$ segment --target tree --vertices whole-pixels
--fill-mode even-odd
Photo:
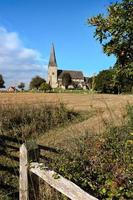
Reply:
[[[17,85],[19,86],[17,87],[23,91],[25,87],[25,83],[21,82]]]
[[[5,88],[4,83],[5,83],[2,75],[0,73],[0,88]]]
[[[113,80],[114,70],[112,69],[107,69],[109,70],[104,70],[100,71],[98,75],[96,77],[96,81],[95,88],[97,91],[101,91],[101,92],[105,93],[109,92],[110,94],[111,90],[110,92],[111,88],[115,87],[114,86]]]
[[[91,91],[95,91],[96,87],[96,75],[95,73],[92,77],[88,77],[86,81],[86,84],[87,88]]]
[[[124,69],[119,68],[118,64],[116,63],[114,67],[115,72],[114,76],[115,84],[118,85],[122,93],[123,92],[131,92],[133,88],[133,62],[131,66],[130,64],[130,68],[129,66],[127,67],[122,68]]]
[[[64,73],[62,77],[62,83],[64,87],[65,85],[65,89],[69,88],[68,87],[72,82],[72,81],[71,77],[69,73]]]
[[[52,89],[50,85],[45,82],[43,82],[39,88],[39,90],[44,91],[44,92],[51,91],[51,89]]]
[[[37,89],[38,90],[41,85],[41,84],[46,82],[45,79],[44,79],[39,76],[37,76],[33,78],[32,79],[30,83],[30,89]]]
[[[108,54],[106,55],[111,55],[111,54],[115,55],[117,59],[116,64],[117,66],[116,71],[116,75],[117,75],[117,69],[119,72],[119,77],[123,78],[123,70],[124,68],[124,73],[126,77],[130,77],[133,82],[133,60],[132,62],[133,54],[133,19],[132,15],[133,11],[133,1],[131,0],[122,0],[122,2],[118,3],[119,2],[112,4],[108,7],[108,14],[105,16],[101,14],[98,15],[89,19],[88,18],[88,23],[96,28],[94,36],[97,40],[99,40],[103,47],[104,53]],[[116,81],[117,77],[118,76],[115,76],[116,79],[113,79]],[[122,77],[121,75],[122,72]]]

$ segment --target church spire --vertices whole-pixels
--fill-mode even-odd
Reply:
[[[52,66],[57,67],[56,57],[55,54],[55,50],[53,42],[52,45],[50,56],[49,65],[47,66]]]

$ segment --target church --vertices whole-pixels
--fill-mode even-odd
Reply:
[[[70,84],[68,88],[85,88],[85,84],[84,77],[82,71],[65,70],[59,69],[58,68],[56,58],[54,45],[52,43],[52,46],[50,56],[48,67],[48,74],[47,83],[53,88],[64,88],[63,84],[62,83],[62,78],[65,73],[69,74],[71,78],[71,86]]]

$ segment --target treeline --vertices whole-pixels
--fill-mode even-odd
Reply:
[[[118,72],[118,66],[113,67],[115,68],[111,68],[104,70],[100,71],[98,74],[86,79],[88,89],[102,93],[120,94],[121,93],[133,93],[133,74],[129,74],[127,75],[124,71]]]
[[[47,81],[39,76],[36,76],[32,78],[29,84],[29,89],[27,90],[31,90],[46,91],[44,92],[48,91],[52,91],[50,90],[52,89],[50,85],[45,82]],[[2,75],[0,73],[0,88],[5,88],[5,82]],[[21,82],[17,85],[17,88],[21,90],[22,91],[24,91],[25,87],[25,83]],[[13,88],[17,89],[14,87],[13,87]]]

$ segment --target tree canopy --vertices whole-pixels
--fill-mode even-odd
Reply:
[[[103,51],[108,55],[112,54],[116,56],[116,63],[114,68],[115,70],[114,79],[113,77],[114,83],[114,85],[116,81],[122,88],[129,82],[124,80],[130,80],[131,85],[133,86],[133,1],[131,0],[122,0],[121,2],[117,2],[110,5],[107,10],[107,15],[100,14],[89,19],[88,20],[88,24],[93,26],[97,29],[95,29],[94,37],[98,40],[99,40],[103,47]]]
[[[110,70],[104,70],[100,71],[98,75],[96,77],[95,89],[99,91],[101,91],[105,93],[106,93],[109,88],[113,87],[113,73],[114,73],[113,69],[108,69]]]
[[[62,82],[63,86],[67,89],[69,85],[70,85],[72,81],[71,77],[69,73],[64,73],[62,77]]]
[[[47,92],[51,91],[52,88],[51,87],[48,83],[44,82],[40,85],[39,90],[42,91],[46,92],[49,91]]]
[[[2,75],[0,73],[0,88],[4,88],[5,87],[4,84],[5,82]]]
[[[17,87],[23,91],[25,87],[25,83],[21,82],[17,85],[19,86]]]
[[[41,84],[46,82],[45,79],[44,79],[39,76],[37,76],[33,78],[32,79],[30,83],[30,89],[40,89],[38,88],[42,85]]]
[[[88,19],[88,23],[96,27],[96,28],[94,36],[97,39],[102,43],[104,52],[108,55],[114,54],[122,65],[131,62],[132,62],[133,54],[133,5],[133,1],[131,0],[124,0],[120,3],[111,4],[108,8],[108,14],[105,16],[101,14],[92,18]]]

